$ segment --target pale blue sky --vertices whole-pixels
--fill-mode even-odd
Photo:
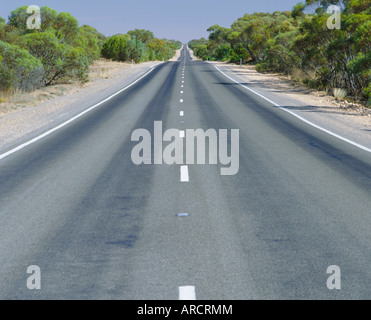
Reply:
[[[119,33],[125,33],[132,29],[150,29],[156,37],[179,40],[185,43],[193,39],[208,37],[207,29],[214,24],[229,27],[233,22],[246,13],[283,11],[292,9],[294,5],[302,0],[182,0],[178,1],[174,0],[105,0],[101,1],[91,0],[30,0],[30,3],[17,0],[1,0],[0,11],[0,17],[7,19],[10,12],[20,6],[29,5],[48,6],[60,12],[68,12],[78,19],[81,25],[88,24],[94,27],[107,36]]]

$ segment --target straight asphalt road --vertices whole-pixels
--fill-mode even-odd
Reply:
[[[189,53],[184,47],[179,61],[161,64],[134,85],[68,124],[0,160],[0,299],[90,299],[160,300],[194,299],[201,300],[298,299],[371,299],[371,154],[311,126],[235,83],[206,62],[191,60]],[[239,169],[236,175],[221,175],[220,169],[227,166],[220,163],[207,164],[134,164],[130,153],[139,144],[131,139],[136,129],[147,129],[154,139],[154,122],[162,121],[163,131],[174,128],[186,133],[188,129],[239,130]],[[30,277],[37,275],[26,271],[29,266],[39,266],[41,289],[30,290]],[[332,281],[332,274],[326,272],[329,266],[338,266],[342,276]],[[341,288],[329,290],[328,278],[332,283],[341,284]],[[152,157],[162,155],[154,150]],[[183,152],[189,151],[184,143]],[[164,149],[170,142],[163,142]]]

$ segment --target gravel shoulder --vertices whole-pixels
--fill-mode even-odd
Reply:
[[[296,114],[317,125],[352,141],[371,149],[371,109],[358,104],[352,103],[345,101],[338,102],[331,96],[323,92],[309,89],[305,86],[282,75],[271,73],[258,73],[253,66],[241,66],[229,63],[215,62],[208,62],[217,66],[225,73],[237,81],[270,99],[280,106],[288,109]]]
[[[29,140],[46,131],[60,124],[93,105],[97,103],[133,82],[152,68],[162,63],[159,61],[136,64],[117,62],[102,59],[92,64],[89,74],[89,82],[84,85],[74,84],[61,84],[40,89],[30,93],[16,93],[8,102],[0,104],[0,153],[5,152],[24,142]]]
[[[136,80],[153,68],[164,62],[161,61],[146,62],[138,64],[134,64],[122,62],[116,62],[104,59],[100,59],[92,64],[89,71],[89,82],[83,85],[74,83],[64,84],[60,84],[39,89],[29,93],[21,92],[17,92],[12,96],[8,98],[6,102],[0,103],[0,154],[9,150],[55,127],[108,97]],[[168,61],[177,61],[180,56],[182,48],[177,50],[175,56]]]

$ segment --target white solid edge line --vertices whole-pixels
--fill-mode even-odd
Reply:
[[[309,121],[293,112],[277,104],[254,90],[243,85],[226,74],[222,71],[216,66],[214,66],[218,71],[228,78],[241,86],[246,89],[250,91],[269,102],[280,109],[285,111],[289,113],[304,122],[324,132],[337,138],[363,150],[371,153],[371,149],[366,147],[351,140],[341,136],[333,132],[313,123],[313,122]]]
[[[180,286],[179,289],[179,300],[196,300],[195,287],[193,286]]]
[[[150,73],[156,68],[154,67],[149,70],[149,71],[139,78],[124,88],[118,91],[102,101],[85,110],[77,115],[57,126],[38,136],[27,142],[22,144],[15,148],[14,148],[7,152],[0,155],[0,160],[26,147],[38,141],[63,127],[79,118],[85,114],[91,111],[114,97],[124,91],[138,82]]]
[[[189,182],[189,177],[188,166],[181,166],[180,169],[181,178],[181,182]]]

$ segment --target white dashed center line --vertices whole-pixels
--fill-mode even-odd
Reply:
[[[187,213],[181,213],[177,214],[177,217],[189,217],[189,214]]]
[[[180,178],[181,182],[189,182],[189,177],[188,166],[181,166],[180,169],[180,176],[181,176]]]
[[[180,116],[183,117],[184,115],[184,111],[180,111]]]
[[[196,300],[195,287],[193,286],[183,286],[179,287],[179,300]]]

